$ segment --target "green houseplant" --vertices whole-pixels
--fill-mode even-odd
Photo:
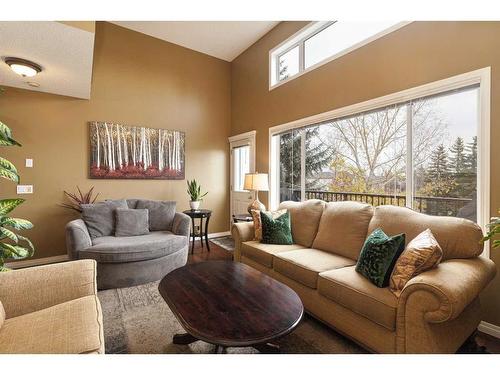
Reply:
[[[8,270],[5,266],[5,259],[21,259],[32,256],[34,252],[34,247],[29,239],[17,233],[17,231],[33,228],[33,224],[27,220],[8,216],[14,209],[26,200],[17,197],[12,199],[0,199],[0,273]],[[11,162],[0,156],[0,177],[18,183],[19,181],[19,175],[17,169]],[[10,128],[0,121],[0,146],[21,146],[18,142],[13,139]]]
[[[487,241],[500,234],[500,217],[493,217],[491,220],[490,224],[487,225],[489,230],[482,240],[483,244],[486,240]],[[495,248],[500,247],[500,239],[497,239],[492,241],[492,247]]]
[[[188,189],[187,192],[190,197],[190,206],[192,210],[195,210],[199,208],[200,204],[200,203],[203,199],[202,198],[206,196],[209,192],[206,192],[202,194],[201,191],[201,187],[194,178],[192,181],[187,180]]]

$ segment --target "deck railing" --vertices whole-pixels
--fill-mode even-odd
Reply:
[[[305,199],[320,199],[326,201],[356,201],[368,203],[374,206],[383,205],[389,205],[406,206],[406,195],[400,195],[379,194],[367,193],[344,192],[305,190]],[[470,207],[470,211],[475,215],[475,201],[471,198],[432,197],[424,196],[415,196],[413,207],[416,211],[432,215],[453,216],[457,216],[460,210],[466,206]],[[300,190],[282,189],[281,194],[281,201],[288,200],[300,201]],[[466,217],[471,215],[464,214],[460,216]]]

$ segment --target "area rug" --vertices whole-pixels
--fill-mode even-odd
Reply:
[[[202,354],[213,354],[216,346],[199,341],[188,345],[176,345],[171,342],[173,334],[185,332],[158,292],[158,281],[134,287],[106,290],[97,293],[102,306],[103,314],[106,353],[113,354],[125,353],[150,354],[170,353],[175,354],[187,353]],[[340,354],[365,353],[364,349],[312,318],[306,316],[297,328],[291,334],[278,340],[282,353],[308,354],[321,353]],[[227,353],[246,354],[259,353],[254,348],[228,348]]]
[[[211,239],[210,242],[212,242],[222,248],[228,251],[234,251],[235,247],[235,243],[233,238],[230,236],[226,236],[222,237],[219,237]]]

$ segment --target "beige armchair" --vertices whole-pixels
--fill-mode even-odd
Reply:
[[[91,260],[76,261],[29,268],[0,273],[0,353],[24,353],[28,354],[41,353],[75,354],[84,353],[104,353],[104,342],[101,306],[97,297],[96,280],[96,262]]]

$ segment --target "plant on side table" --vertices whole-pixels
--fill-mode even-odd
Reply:
[[[202,194],[201,191],[201,187],[194,178],[192,181],[187,180],[188,189],[187,192],[190,197],[190,206],[192,210],[197,210],[199,207],[203,197],[204,197],[209,193],[207,192],[206,192]]]
[[[26,200],[19,198],[5,199],[0,200],[0,272],[8,271],[9,269],[5,267],[5,259],[23,259],[32,256],[34,252],[34,247],[29,239],[15,232],[17,231],[31,229],[34,225],[29,221],[24,219],[8,217],[8,214]],[[19,184],[19,175],[17,169],[11,162],[4,158],[0,157],[0,177],[1,177]],[[6,125],[0,122],[0,146],[21,146],[18,142],[13,139],[10,128]]]

